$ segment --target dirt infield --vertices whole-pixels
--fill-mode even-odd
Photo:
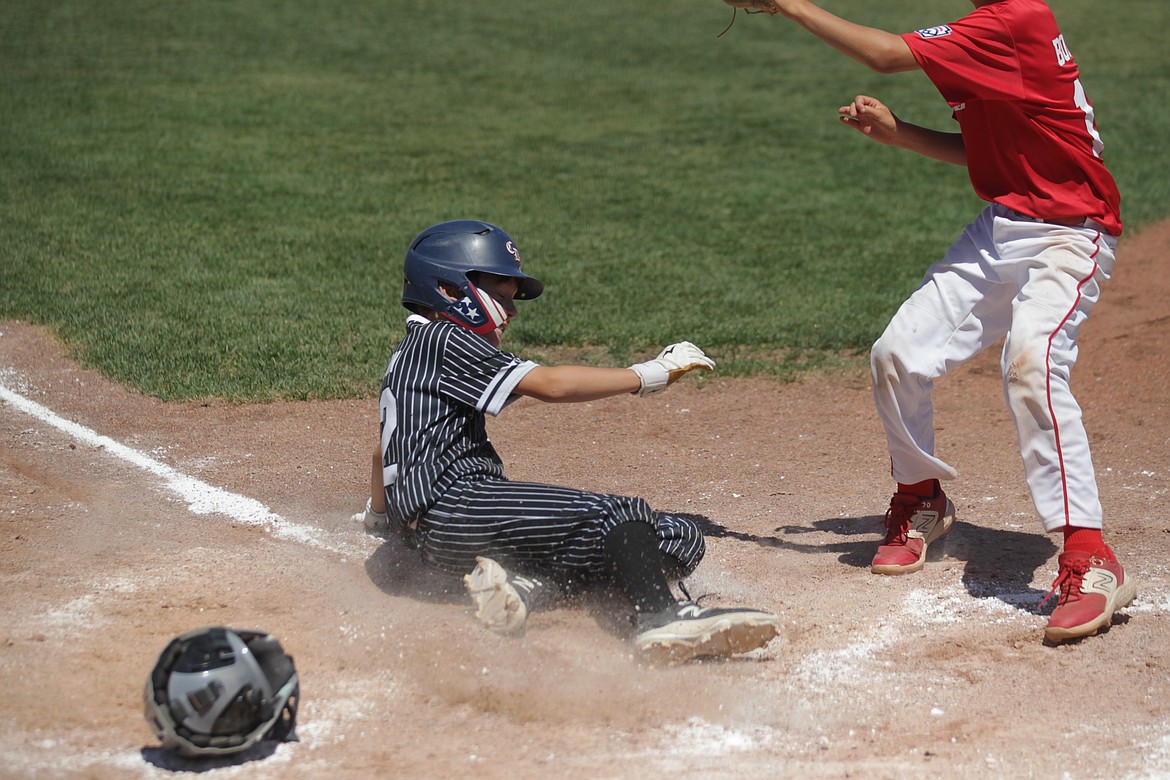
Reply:
[[[1074,386],[1085,409],[1106,510],[1106,536],[1138,584],[1138,599],[1101,635],[1055,648],[1041,642],[1045,618],[1035,611],[1055,576],[1058,541],[1043,535],[1028,498],[993,356],[981,358],[938,385],[939,452],[962,472],[947,488],[960,510],[944,559],[907,578],[875,577],[867,569],[890,490],[883,440],[862,371],[789,385],[760,381],[685,382],[658,396],[554,407],[524,400],[488,424],[511,476],[646,497],[657,508],[700,515],[709,530],[708,556],[688,586],[716,603],[758,606],[782,614],[786,630],[770,647],[743,660],[658,669],[640,667],[604,604],[581,603],[534,617],[524,639],[502,639],[476,626],[459,585],[428,574],[400,547],[351,527],[347,516],[362,506],[375,401],[230,406],[219,402],[168,405],[130,392],[78,367],[40,327],[0,323],[0,675],[0,778],[160,778],[191,770],[207,777],[288,778],[799,778],[1170,778],[1170,527],[1165,520],[1170,464],[1170,223],[1122,240],[1116,276],[1084,331]],[[141,714],[141,686],[160,649],[177,633],[209,623],[270,630],[294,657],[303,685],[297,742],[258,748],[233,761],[190,764],[160,752]]]

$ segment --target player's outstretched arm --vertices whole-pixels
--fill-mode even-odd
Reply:
[[[876,99],[865,95],[859,95],[849,104],[837,109],[842,122],[874,140],[884,144],[904,148],[934,159],[962,166],[966,165],[965,147],[960,133],[947,133],[926,128],[901,120],[882,103]]]
[[[515,389],[516,393],[542,401],[556,403],[581,402],[600,399],[627,393],[637,392],[640,385],[637,375],[629,369],[568,365],[555,366],[538,366],[526,374]]]
[[[915,70],[920,68],[909,47],[900,36],[886,31],[853,23],[824,10],[808,0],[722,0],[728,5],[739,8],[762,10],[771,15],[780,14],[799,24],[816,37],[855,60],[879,73],[893,73]]]
[[[695,369],[711,371],[716,364],[696,346],[687,341],[667,346],[655,359],[626,368],[606,368],[574,365],[552,366],[538,366],[525,375],[515,389],[518,394],[549,402],[584,402],[629,393],[647,395],[664,389],[685,374]]]

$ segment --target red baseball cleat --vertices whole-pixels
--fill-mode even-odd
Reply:
[[[894,493],[885,518],[886,535],[884,543],[878,548],[871,565],[871,571],[878,574],[897,575],[919,571],[923,568],[928,547],[948,532],[955,518],[955,507],[940,487],[933,498],[926,498],[904,493]]]
[[[1123,567],[1115,561],[1078,551],[1065,551],[1058,556],[1059,572],[1051,590],[1039,606],[1044,605],[1059,589],[1060,595],[1045,631],[1045,639],[1057,643],[1090,635],[1110,623],[1114,612],[1129,605],[1136,596],[1136,585],[1125,574]]]

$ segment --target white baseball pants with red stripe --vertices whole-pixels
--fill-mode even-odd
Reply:
[[[1069,376],[1077,357],[1076,335],[1099,297],[1101,284],[1111,276],[1117,240],[1089,221],[1077,228],[1035,221],[993,203],[967,226],[942,260],[932,265],[919,288],[903,303],[870,353],[873,389],[877,410],[885,429],[894,479],[903,483],[955,478],[957,470],[936,456],[931,394],[935,381],[982,350],[1004,340],[1001,363],[1006,399],[1017,429],[1026,478],[1037,511],[1048,532],[1071,526],[1101,528],[1102,510],[1081,410],[1070,389]]]

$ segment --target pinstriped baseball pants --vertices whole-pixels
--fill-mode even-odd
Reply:
[[[475,556],[487,556],[517,570],[552,577],[563,584],[596,582],[610,576],[604,552],[604,539],[613,528],[625,522],[646,522],[655,529],[660,551],[678,562],[678,577],[691,574],[705,553],[705,544],[700,527],[690,518],[654,512],[643,499],[596,493],[536,483],[516,482],[498,477],[458,482],[421,518],[414,535],[424,561],[436,568],[460,575],[475,567]]]

